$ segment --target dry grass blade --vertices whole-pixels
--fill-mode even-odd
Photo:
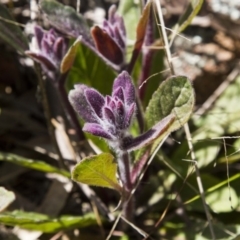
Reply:
[[[160,21],[161,31],[165,48],[166,55],[169,66],[171,70],[171,72],[174,76],[175,71],[172,63],[172,59],[170,50],[170,46],[168,40],[167,34],[165,29],[165,25],[162,12],[161,6],[159,1],[158,0],[154,0],[155,3],[158,15]],[[212,237],[213,240],[215,239],[215,234],[213,229],[212,222],[209,210],[206,204],[203,187],[200,175],[199,170],[196,164],[195,163],[195,168],[197,176],[197,181],[199,189],[201,195],[204,208],[208,221],[210,230]],[[192,143],[191,141],[188,141],[189,151],[190,149],[192,159],[195,161],[195,155]],[[191,135],[188,124],[184,124],[185,133],[187,137],[187,139],[191,139]]]

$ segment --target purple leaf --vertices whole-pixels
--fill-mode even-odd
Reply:
[[[118,27],[122,37],[123,35],[124,37],[124,39],[126,35],[126,31],[124,22],[122,17],[119,17],[118,20]]]
[[[113,63],[117,65],[119,65],[123,63],[124,58],[122,50],[118,44],[115,41],[106,31],[97,26],[95,26],[91,29],[91,33],[95,43],[97,50],[105,57]]]
[[[113,38],[114,36],[114,32],[111,25],[110,24],[107,20],[104,20],[103,23],[103,28],[109,35],[110,36]]]
[[[124,102],[124,92],[122,88],[121,87],[117,88],[113,93],[112,96],[115,97],[115,96],[119,98],[119,99],[123,101],[121,102]]]
[[[114,140],[114,139],[108,132],[103,129],[101,125],[94,123],[85,123],[83,129],[83,131],[93,134],[93,135],[108,139],[109,140]]]
[[[130,176],[131,174],[131,180],[133,184],[134,184],[137,178],[141,172],[143,168],[147,162],[147,161],[149,157],[149,153],[150,155],[151,150],[148,148],[138,161],[136,161],[133,167]]]
[[[41,42],[43,38],[44,34],[44,30],[39,26],[35,26],[34,31],[38,45],[39,48],[41,48]]]
[[[116,108],[116,102],[115,104],[114,100],[111,99],[111,100],[108,105],[109,105],[109,107],[113,110],[117,109]]]
[[[116,108],[118,116],[117,121],[118,126],[120,129],[124,129],[124,123],[125,115],[125,111],[123,103],[120,101],[118,101],[117,104]]]
[[[57,56],[58,61],[60,61],[63,59],[65,52],[66,54],[67,49],[65,47],[65,43],[63,38],[59,37],[58,37],[53,46],[53,50],[55,54],[56,58]]]
[[[89,103],[92,107],[96,114],[101,118],[102,116],[102,107],[104,106],[105,102],[105,100],[103,96],[97,91],[93,89],[89,89],[91,88],[85,90],[85,92],[86,98]]]
[[[110,9],[109,7],[108,15],[109,21],[110,23],[114,23],[115,19],[116,9],[116,5],[111,5]]]
[[[135,89],[130,76],[126,71],[123,71],[122,73],[118,75],[116,79],[114,81],[113,88],[113,92],[120,87],[122,87],[123,90],[124,88],[124,94],[125,100],[128,106],[135,102]]]
[[[127,140],[123,141],[123,145],[122,147],[124,150],[131,151],[139,149],[145,147],[150,144],[159,137],[163,134],[164,134],[174,121],[175,117],[175,116],[171,114],[166,117],[159,122],[149,130],[141,135],[135,138],[131,139],[125,139]]]
[[[136,105],[137,104],[133,103],[132,104],[127,110],[125,117],[124,124],[124,128],[128,128],[130,126],[131,122],[132,119],[135,112]]]
[[[115,117],[112,111],[113,110],[108,109],[110,108],[104,107],[103,110],[103,114],[104,118],[108,120],[110,122],[115,125]]]
[[[44,65],[47,69],[51,71],[55,71],[57,67],[51,60],[42,54],[40,53],[36,53],[29,51],[25,51],[25,54],[31,57],[38,62]]]
[[[93,110],[93,109],[89,104],[89,103],[86,98],[85,94],[85,90],[88,89],[89,89],[86,85],[80,84],[78,85],[74,85],[75,89],[70,91],[69,96],[69,100],[75,110],[80,116],[83,119],[87,122],[94,123],[98,123],[99,121],[99,120],[96,114]]]
[[[47,38],[47,36],[43,38],[41,44],[41,48],[39,49],[43,50],[41,51],[49,55],[51,54],[52,50],[51,42],[50,44],[49,41]]]
[[[114,28],[114,34],[117,41],[121,48],[122,47],[124,50],[125,46],[125,38],[124,37],[120,32],[119,28],[116,26]]]

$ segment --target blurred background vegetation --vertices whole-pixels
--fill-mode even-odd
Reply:
[[[0,190],[0,239],[42,240],[69,239],[105,239],[113,224],[113,220],[117,213],[110,212],[117,206],[119,196],[111,190],[106,189],[78,187],[69,180],[69,172],[60,170],[57,153],[49,133],[42,103],[43,96],[39,89],[37,76],[33,67],[33,62],[8,42],[4,41],[0,33]],[[215,239],[240,239],[240,208],[239,203],[240,187],[240,75],[239,71],[240,41],[240,2],[236,0],[205,0],[198,14],[181,34],[176,36],[171,46],[175,74],[186,75],[191,79],[196,92],[196,103],[193,115],[189,123],[196,160],[204,188],[206,200],[211,216]],[[146,238],[132,228],[126,232],[116,229],[113,233],[111,239],[213,239],[209,231],[209,223],[199,193],[194,165],[191,158],[184,130],[180,129],[169,137],[149,168],[135,194],[136,200],[135,225],[151,236]],[[135,38],[136,27],[141,15],[141,1],[133,0],[91,0],[81,1],[80,11],[87,20],[89,25],[101,24],[111,4],[116,4],[125,21],[129,45],[127,52],[131,52]],[[77,57],[65,88],[70,90],[75,83],[82,82],[93,86],[105,94],[110,92],[115,73],[83,46]],[[12,27],[12,40],[23,42],[16,32],[19,27],[29,41],[32,36],[32,26],[37,23],[47,28],[50,26],[37,7],[38,2],[30,0],[0,0],[0,32],[4,29],[7,17],[3,5],[8,9],[15,22],[9,23]],[[47,80],[45,86],[56,136],[62,155],[69,165],[74,164],[68,149],[70,142],[63,140],[68,129],[61,117],[63,111],[55,89]],[[169,76],[168,66],[161,43],[157,43],[151,68],[151,74],[144,103],[146,107],[152,94],[162,80]],[[167,28],[172,29],[183,14],[190,2],[197,4],[201,1],[174,0],[161,0],[165,24]],[[96,138],[90,138],[99,151],[108,151],[106,144]],[[134,69],[133,77],[136,82],[141,72],[141,56]],[[77,9],[78,1],[58,1]],[[81,150],[83,155],[87,155],[88,151],[83,143]],[[134,123],[132,131],[136,134],[137,128]]]

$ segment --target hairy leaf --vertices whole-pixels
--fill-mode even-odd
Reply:
[[[154,125],[162,119],[170,114],[174,114],[175,118],[174,122],[169,129],[169,131],[174,131],[183,126],[183,124],[187,122],[190,117],[191,116],[195,100],[194,91],[192,85],[190,81],[187,77],[183,76],[172,76],[162,83],[153,95],[146,110],[146,120],[149,127]]]
[[[199,168],[205,167],[214,162],[219,154],[221,148],[222,142],[221,140],[212,140],[210,139],[218,138],[222,136],[230,135],[234,134],[238,131],[240,123],[240,87],[240,77],[238,76],[225,90],[221,95],[211,107],[203,116],[195,115],[193,117],[193,123],[197,126],[197,130],[192,133],[192,139],[194,146],[195,153]],[[186,153],[188,150],[188,145],[185,140],[175,151],[172,157],[173,161],[180,160],[178,159],[186,158]],[[224,159],[226,159],[223,152]],[[236,154],[232,156],[237,157]],[[228,155],[230,150],[228,149]]]
[[[23,34],[20,28],[17,24],[8,10],[4,5],[0,3],[0,38],[2,39],[9,44],[15,49],[23,53],[24,53],[24,51],[28,49],[28,43],[27,39]]]
[[[43,0],[41,1],[40,2],[40,6],[42,10],[46,15],[48,20],[49,20],[50,24],[60,31],[70,36],[77,38],[81,35],[83,39],[84,42],[90,45],[94,44],[93,43],[91,38],[89,29],[83,17],[75,11],[72,7],[66,6],[56,1],[52,0]]]
[[[66,171],[56,168],[42,161],[35,160],[26,158],[13,154],[0,152],[0,161],[6,161],[29,168],[44,172],[55,173],[57,173],[69,178],[70,177],[70,173]]]
[[[170,115],[160,121],[150,129],[146,132],[137,137],[124,142],[124,147],[123,145],[124,150],[131,151],[139,149],[145,147],[149,145],[155,140],[165,133],[174,121],[175,118],[174,115]]]
[[[29,212],[17,211],[13,211],[15,212],[5,212],[0,214],[0,223],[10,226],[18,226],[25,229],[39,231],[46,233],[57,232],[63,230],[75,228],[83,228],[89,226],[94,225],[97,223],[95,218],[93,214],[89,214],[82,216],[77,217],[75,216],[61,216],[58,218],[52,218],[46,215],[41,214],[37,213]]]
[[[0,212],[4,210],[6,208],[15,200],[15,196],[13,192],[9,191],[2,187],[0,187]]]
[[[75,166],[72,172],[72,178],[74,181],[83,183],[96,186],[112,188],[118,191],[121,191],[121,187],[118,183],[116,176],[117,172],[117,164],[114,160],[114,157],[109,153],[104,153],[97,155],[88,157],[84,159],[79,163]]]

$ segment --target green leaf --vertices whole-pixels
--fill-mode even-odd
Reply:
[[[15,196],[13,192],[9,191],[2,187],[0,187],[0,212],[4,210],[6,208],[15,200]]]
[[[28,43],[27,39],[23,34],[17,23],[4,5],[0,3],[0,30],[1,28],[0,34],[0,38],[2,39],[10,45],[15,49],[23,53],[28,49]]]
[[[69,49],[65,56],[64,57],[61,63],[61,65],[60,70],[62,74],[66,73],[72,66],[75,60],[76,54],[77,54],[78,44],[80,44],[81,38],[78,38]]]
[[[125,28],[126,26],[127,37],[128,39],[135,40],[136,38],[136,31],[138,23],[140,16],[141,15],[139,2],[137,2],[133,0],[122,0],[124,1],[120,1],[118,9],[119,14],[124,18]]]
[[[92,42],[89,29],[83,16],[77,13],[72,7],[66,6],[56,1],[52,0],[41,0],[40,3],[41,10],[45,13],[50,24],[60,31],[63,32],[69,36],[71,36],[77,38],[81,35],[85,41],[87,41]]]
[[[159,50],[152,53],[153,55],[151,62],[150,74],[148,75],[150,76],[147,81],[146,86],[142,86],[146,88],[144,94],[144,106],[145,108],[148,104],[153,94],[159,86],[159,85],[164,79],[164,75],[163,77],[162,71],[164,71],[164,58],[165,54],[163,50]]]
[[[116,190],[121,192],[121,188],[119,184],[118,183],[116,176],[117,172],[117,164],[114,160],[114,156],[109,153],[102,153],[102,154],[91,156],[84,159],[75,166],[72,172],[72,178],[74,181],[96,186],[112,188]]]
[[[219,179],[214,177],[209,174],[201,174],[201,179],[205,188],[206,202],[216,211],[220,212],[224,212],[231,211],[231,204],[232,204],[234,208],[238,206],[238,197],[234,189],[232,188],[231,187],[231,196],[229,190],[228,183],[232,183],[236,180],[239,180],[240,176],[239,172],[233,176],[223,181],[219,181]],[[183,189],[183,191],[181,191],[181,195],[182,195],[186,205],[190,204],[191,208],[195,210],[203,210],[202,201],[201,203],[200,195],[195,195],[194,191],[189,191],[189,187]],[[192,185],[196,185],[196,180],[194,176],[193,175],[189,177],[188,178],[188,182],[192,184]],[[232,202],[228,201],[230,196],[232,199],[231,200]],[[222,209],[221,207],[222,204]]]
[[[37,213],[18,211],[15,211],[13,212],[5,212],[0,214],[0,223],[10,226],[18,226],[25,229],[39,231],[46,233],[57,232],[63,230],[74,228],[84,228],[88,226],[94,225],[97,223],[95,218],[93,214],[89,214],[82,216],[78,217],[74,216],[61,216],[58,218],[52,218],[46,215],[41,214]]]
[[[179,33],[183,31],[191,22],[193,18],[197,15],[201,8],[204,1],[202,0],[191,0],[186,10],[179,20],[177,24],[173,27],[173,31],[177,33]],[[170,37],[171,40],[175,35],[174,32]]]
[[[206,199],[206,201],[211,208],[215,213],[225,212],[229,212],[232,211],[232,208],[235,209],[238,207],[239,201],[238,197],[234,189],[229,187],[230,186],[226,186],[216,191],[212,192],[211,194],[207,194]],[[231,201],[230,203],[230,199],[231,196]]]
[[[146,114],[145,115],[148,128],[152,126],[168,115],[173,114],[175,118],[174,122],[168,130],[169,132],[174,131],[183,126],[189,119],[192,113],[193,108],[195,101],[194,91],[192,85],[190,81],[187,77],[183,76],[172,76],[162,83],[153,95],[146,110]]]
[[[198,129],[192,133],[192,139],[194,146],[194,150],[198,164],[198,168],[204,167],[215,161],[220,149],[222,144],[222,140],[210,140],[213,138],[217,138],[226,135],[230,134],[234,134],[239,131],[240,119],[240,81],[240,77],[237,77],[236,80],[231,83],[216,101],[209,111],[204,115],[199,118],[199,115],[193,115],[193,120],[194,124]],[[186,157],[188,150],[189,150],[187,142],[183,142],[179,147],[174,153],[172,157],[173,160],[179,160]]]
[[[186,225],[185,225],[177,220],[169,222],[166,223],[166,227],[164,230],[169,233],[168,235],[168,239],[185,239],[204,240],[208,240],[213,239],[212,234],[208,226],[209,225],[208,221],[202,218],[200,214],[192,214],[188,212],[189,213],[187,213],[191,223],[191,227],[188,227],[186,232]],[[219,240],[239,240],[239,239],[236,234],[240,232],[240,228],[238,224],[235,225],[225,224],[218,220],[214,220],[216,221],[212,221],[212,226],[215,237],[214,239]]]
[[[240,97],[240,90],[239,86],[240,82],[240,76],[238,76],[235,81],[232,82],[221,95],[207,113],[207,114],[201,117],[195,116],[193,119],[195,124],[200,128],[199,132],[206,131],[212,135],[216,136],[222,136],[222,134],[232,134],[239,131],[240,119],[240,103],[239,105]]]
[[[78,84],[80,83],[88,85],[96,89],[103,94],[111,94],[112,84],[114,79],[116,75],[111,67],[107,66],[105,62],[90,49],[82,44],[78,44],[78,49],[77,54],[75,58],[75,61],[68,75],[68,90],[72,89],[74,84]]]
[[[13,154],[0,152],[0,161],[7,161],[18,165],[36,170],[44,172],[53,173],[57,173],[69,178],[70,178],[70,173],[66,171],[56,168],[42,161],[35,160],[26,158]]]

